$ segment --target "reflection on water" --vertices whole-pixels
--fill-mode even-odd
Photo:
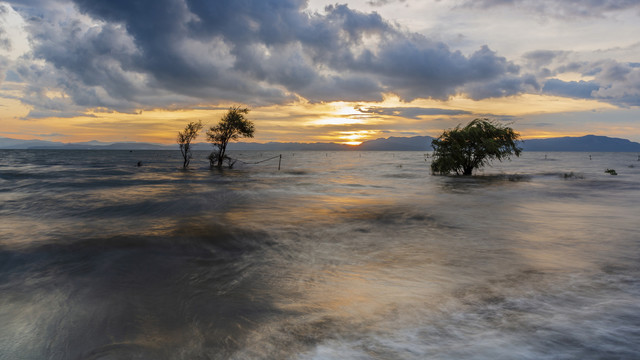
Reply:
[[[429,176],[429,164],[422,153],[344,152],[301,152],[283,154],[282,171],[277,171],[277,163],[245,165],[231,171],[209,171],[205,154],[197,154],[190,171],[182,171],[179,152],[144,152],[0,151],[0,359],[448,359],[485,358],[489,359],[640,358],[640,241],[639,237],[640,171],[635,154],[613,154],[553,153],[545,161],[544,154],[526,153],[523,157],[485,169],[483,176],[470,178]],[[235,154],[248,162],[269,158],[272,153],[246,152]],[[619,175],[614,177],[604,173],[605,168],[615,168]]]

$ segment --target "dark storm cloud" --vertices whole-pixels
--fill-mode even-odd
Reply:
[[[84,28],[79,22],[73,22],[59,26],[54,26],[44,21],[32,23],[32,36],[40,44],[34,50],[34,57],[46,59],[48,63],[66,74],[58,79],[62,86],[72,94],[76,83],[73,79],[79,79],[84,87],[99,87],[105,90],[109,97],[117,99],[130,99],[134,101],[138,91],[139,80],[128,72],[134,69],[133,61],[139,55],[135,46],[122,28],[108,24],[98,28]],[[78,105],[86,105],[109,106],[95,101],[88,101],[82,102],[78,101]],[[79,96],[84,89],[78,89]],[[74,99],[81,100],[76,95]]]
[[[601,87],[598,84],[592,81],[564,81],[557,79],[548,79],[543,86],[543,92],[552,95],[562,96],[576,98],[584,98],[586,99],[593,98],[593,93]]]
[[[378,14],[355,11],[344,5],[328,6],[323,13],[308,13],[305,0],[256,0],[234,1],[182,0],[76,0],[72,3],[79,12],[75,14],[65,1],[39,3],[33,0],[12,2],[28,21],[33,48],[32,58],[22,58],[21,77],[30,81],[30,102],[36,107],[39,101],[46,101],[44,87],[59,87],[70,97],[73,105],[130,111],[140,108],[231,101],[259,105],[287,102],[300,96],[313,102],[337,100],[377,101],[387,92],[395,93],[405,100],[420,98],[445,98],[469,91],[474,99],[516,94],[531,85],[526,76],[521,76],[519,67],[484,46],[470,55],[452,50],[444,43],[431,40],[421,35],[401,31]],[[45,60],[47,65],[31,66],[41,59]],[[491,84],[492,89],[483,89],[483,83]]]
[[[471,112],[460,110],[456,110],[436,108],[406,107],[370,107],[366,109],[357,108],[358,111],[365,113],[377,115],[394,116],[413,119],[417,119],[421,116],[450,115],[449,116],[472,114]]]
[[[496,98],[516,95],[525,92],[536,92],[541,88],[534,76],[530,75],[526,75],[524,76],[505,76],[491,81],[473,84],[470,85],[465,88],[467,95],[473,99],[478,100],[486,98]]]
[[[416,98],[432,98],[443,99],[462,91],[464,84],[496,80],[519,72],[519,68],[504,58],[498,56],[486,46],[467,57],[458,51],[450,51],[446,44],[432,42],[418,35],[409,38],[397,39],[386,43],[381,47],[379,55],[359,61],[357,65],[360,68],[369,69],[371,73],[379,74],[384,84],[389,87],[391,91],[399,95],[406,100],[412,100]]]
[[[608,12],[636,10],[640,9],[640,0],[564,0],[560,1],[554,0],[469,0],[464,2],[464,6],[480,8],[491,8],[501,6],[511,6],[516,7],[540,14],[561,17],[599,17]]]

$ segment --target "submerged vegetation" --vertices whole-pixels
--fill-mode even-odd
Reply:
[[[198,135],[203,126],[201,121],[188,123],[183,132],[178,132],[177,142],[179,145],[183,159],[183,168],[187,168],[189,165],[191,157],[192,159],[191,148],[191,143]]]
[[[454,129],[446,130],[436,139],[431,142],[434,149],[433,160],[431,167],[432,173],[444,175],[452,173],[459,175],[472,175],[472,171],[488,164],[491,160],[496,159],[500,161],[504,159],[509,159],[511,155],[519,156],[522,150],[516,145],[520,135],[510,128],[485,118],[479,118],[472,121],[463,128],[458,125]]]
[[[243,108],[239,106],[230,107],[227,112],[215,126],[211,126],[207,133],[207,140],[214,146],[214,150],[208,157],[211,167],[222,167],[225,160],[229,168],[232,168],[236,161],[225,154],[229,141],[236,140],[241,137],[245,137],[252,138],[255,131],[255,127],[252,121],[248,120],[245,116],[249,112],[249,108]],[[178,132],[177,140],[183,157],[183,168],[187,168],[192,157],[191,150],[191,143],[199,134],[203,127],[201,120],[188,123],[183,131]]]
[[[241,137],[253,138],[255,127],[252,121],[248,120],[245,116],[249,112],[249,108],[243,108],[239,106],[235,106],[230,108],[227,112],[221,119],[217,125],[211,126],[207,133],[207,139],[214,146],[214,150],[209,156],[210,166],[222,167],[224,160],[228,161],[227,162],[230,169],[236,161],[226,155],[226,149],[229,141],[236,140]]]

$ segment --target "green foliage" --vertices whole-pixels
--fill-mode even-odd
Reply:
[[[606,168],[605,173],[609,173],[611,175],[618,175],[616,171],[613,169],[607,169]]]
[[[191,157],[191,143],[198,135],[203,126],[202,122],[200,121],[188,123],[183,132],[179,132],[177,138],[177,143],[179,144],[182,156],[184,160],[183,163],[183,168],[187,168],[190,162]]]
[[[210,165],[215,166],[222,167],[224,159],[227,159],[230,168],[234,163],[226,155],[226,149],[229,141],[236,140],[242,137],[252,138],[255,131],[254,124],[244,116],[249,113],[249,108],[243,108],[236,106],[230,108],[226,114],[221,119],[217,125],[211,127],[207,132],[207,139],[214,147],[214,151],[209,155]]]
[[[433,173],[443,175],[453,173],[460,175],[471,175],[473,170],[489,164],[490,160],[496,159],[500,161],[504,159],[509,159],[511,155],[519,156],[522,150],[516,145],[520,135],[510,128],[488,119],[475,119],[461,129],[459,124],[454,129],[446,130],[436,139],[432,141],[434,152],[431,168]]]

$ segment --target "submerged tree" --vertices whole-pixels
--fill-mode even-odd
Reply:
[[[454,173],[460,175],[471,175],[473,170],[488,164],[491,160],[496,159],[500,161],[504,159],[509,159],[511,155],[519,156],[522,150],[517,145],[520,135],[510,128],[488,119],[475,119],[461,129],[459,124],[454,129],[446,130],[436,139],[431,142],[434,149],[433,161],[431,167],[433,173],[444,174]]]
[[[244,116],[249,112],[249,108],[242,108],[238,106],[230,108],[227,112],[221,119],[217,125],[211,127],[207,132],[207,140],[212,143],[215,149],[209,156],[210,164],[212,166],[222,167],[224,159],[228,161],[228,167],[232,167],[235,162],[226,155],[226,149],[229,141],[236,140],[241,137],[245,137],[252,138],[255,131],[254,124]]]
[[[192,122],[188,123],[183,132],[179,132],[177,138],[177,143],[179,144],[182,156],[184,160],[183,164],[183,168],[187,168],[190,162],[191,157],[191,142],[197,137],[199,132],[204,126],[200,120],[196,122]]]

